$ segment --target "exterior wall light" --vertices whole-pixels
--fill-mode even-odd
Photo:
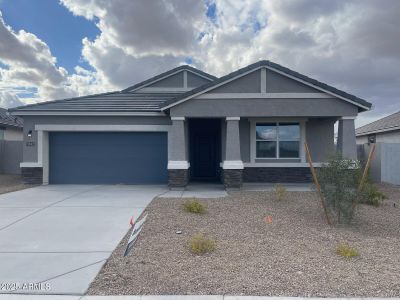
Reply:
[[[27,134],[28,137],[32,137],[32,130],[29,130]]]

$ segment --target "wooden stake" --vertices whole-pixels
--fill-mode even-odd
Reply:
[[[362,191],[361,190],[364,184],[367,177],[368,171],[372,160],[374,155],[375,151],[376,144],[374,143],[371,148],[369,153],[366,165],[364,170],[363,173],[358,189],[358,191]]]
[[[357,193],[358,194],[360,193],[367,178],[369,168],[375,152],[376,144],[374,143],[371,148],[369,152],[369,153],[366,165],[365,166],[362,177],[360,181]],[[357,201],[353,201],[353,209],[355,208],[356,202]]]
[[[313,166],[311,157],[309,149],[307,143],[304,143],[304,145],[307,157],[307,161],[308,161],[314,182],[321,201],[321,204],[323,208],[326,219],[327,224],[331,225],[332,224],[329,216],[325,202],[323,195],[321,191],[320,185],[317,177],[315,169]]]

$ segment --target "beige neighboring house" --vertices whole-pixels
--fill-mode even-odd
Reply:
[[[22,141],[23,139],[23,120],[20,118],[15,116],[9,115],[8,111],[4,108],[0,108],[0,140],[13,141]]]

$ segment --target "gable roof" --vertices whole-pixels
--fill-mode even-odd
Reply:
[[[191,72],[199,76],[212,80],[216,79],[216,77],[187,65],[183,65],[136,84],[121,91],[117,91],[90,95],[49,101],[41,102],[9,109],[14,115],[33,114],[41,112],[48,114],[52,113],[56,114],[69,113],[82,113],[103,114],[107,112],[126,114],[133,113],[161,113],[161,108],[164,103],[179,95],[178,91],[170,92],[161,90],[157,92],[148,92],[136,91],[139,89],[180,72],[185,71]]]
[[[115,91],[117,92],[112,92],[64,99],[37,103],[10,109],[11,112],[17,112],[17,114],[24,114],[24,112],[106,112],[160,112],[160,106],[166,101],[175,97],[180,94],[174,93],[132,93]]]
[[[21,128],[23,127],[23,120],[20,118],[15,116],[9,115],[7,109],[1,108],[0,109],[0,127],[3,126],[9,126]]]
[[[395,130],[400,130],[400,111],[380,119],[373,122],[360,127],[356,129],[356,135],[359,136],[381,132],[383,132]]]
[[[362,99],[326,84],[282,66],[267,60],[262,60],[240,69],[204,85],[182,94],[164,103],[162,110],[165,110],[206,92],[223,84],[245,75],[263,67],[271,70],[318,89],[358,106],[360,111],[370,110],[372,104],[363,99]]]
[[[192,67],[188,65],[182,65],[180,66],[160,74],[141,82],[122,90],[122,92],[133,92],[138,89],[141,88],[145,87],[156,82],[166,78],[182,71],[188,71],[195,74],[207,79],[210,81],[217,79],[217,77]]]

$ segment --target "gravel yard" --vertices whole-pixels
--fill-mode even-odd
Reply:
[[[234,192],[225,198],[199,200],[208,205],[208,213],[200,216],[182,211],[182,198],[156,198],[147,208],[148,217],[135,248],[127,257],[123,258],[127,237],[122,241],[90,287],[88,293],[98,295],[143,294],[217,294],[286,296],[357,297],[400,297],[400,188],[382,184],[382,189],[389,197],[381,207],[361,205],[353,225],[331,227],[325,224],[316,194],[312,192],[289,192],[285,200],[277,201],[271,192]],[[192,235],[201,232],[217,241],[216,251],[199,257],[189,252],[187,242]],[[338,256],[335,251],[337,245],[343,242],[357,248],[360,254],[357,258],[346,259]],[[266,216],[272,216],[272,223],[266,222]],[[176,234],[176,230],[183,230],[183,235]]]
[[[20,175],[19,175],[0,174],[0,194],[16,191],[32,187],[35,185],[24,184]]]

